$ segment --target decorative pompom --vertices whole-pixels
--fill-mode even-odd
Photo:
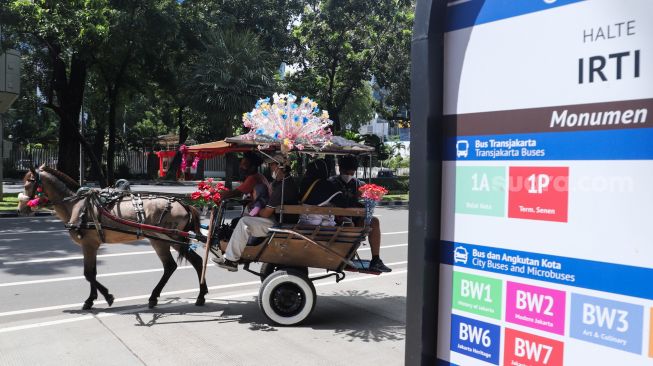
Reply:
[[[318,110],[316,102],[304,96],[299,102],[293,94],[282,94],[274,93],[272,104],[270,98],[260,99],[252,111],[243,115],[243,125],[251,130],[245,137],[255,140],[272,141],[280,143],[282,152],[287,153],[294,148],[301,149],[312,147],[318,150],[330,144],[332,133],[329,127],[332,123],[327,112]]]

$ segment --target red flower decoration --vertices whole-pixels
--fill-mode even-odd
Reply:
[[[207,201],[210,200],[211,196],[211,193],[207,190],[205,190],[201,192],[201,194],[202,198]]]
[[[358,189],[361,193],[361,197],[365,199],[369,199],[377,202],[381,200],[384,195],[388,193],[387,189],[381,186],[373,184],[365,184]]]
[[[194,205],[201,206],[207,206],[219,205],[222,199],[221,192],[228,191],[228,190],[223,183],[219,182],[214,183],[214,178],[209,178],[205,181],[199,181],[197,188],[198,190],[192,193],[191,193],[190,197]]]

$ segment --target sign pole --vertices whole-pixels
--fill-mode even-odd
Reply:
[[[443,23],[447,0],[418,0],[415,15],[411,55],[412,62],[411,89],[411,112],[413,119],[411,138],[411,155],[417,158],[410,159],[411,183],[411,195],[418,198],[410,203],[406,319],[405,365],[413,366],[422,365],[436,365],[436,356],[438,319],[439,269],[440,215],[442,156],[441,152],[443,100]]]

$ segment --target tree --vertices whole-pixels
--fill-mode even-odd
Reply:
[[[176,40],[179,33],[178,14],[178,5],[175,1],[167,0],[142,0],[138,1],[115,2],[109,17],[109,32],[98,51],[93,54],[94,70],[98,74],[104,88],[105,103],[108,107],[108,115],[106,120],[108,125],[107,169],[108,182],[113,184],[114,162],[117,139],[116,119],[118,110],[125,99],[135,93],[140,94],[145,89],[151,86],[148,82],[154,78],[150,72],[153,62],[160,60],[167,60],[170,56],[160,51],[171,43],[179,44]]]
[[[91,146],[79,132],[79,115],[83,99],[90,57],[96,46],[106,37],[108,29],[108,0],[82,1],[84,0],[54,1],[1,0],[0,5],[0,23],[5,24],[15,44],[29,45],[31,51],[42,58],[42,63],[48,75],[47,84],[38,86],[43,91],[46,101],[45,106],[55,112],[59,119],[59,152],[57,168],[72,177],[78,173],[79,142],[95,166],[99,167],[100,163],[93,151]]]
[[[405,26],[397,16],[397,12],[410,6],[410,0],[326,0],[312,2],[312,6],[306,8],[299,25],[293,31],[296,40],[295,59],[299,70],[289,78],[289,86],[299,94],[308,94],[316,99],[322,108],[327,109],[334,123],[334,131],[342,130],[341,115],[347,103],[363,86],[362,82],[371,80],[375,63],[382,55],[391,35],[395,34],[397,28]]]
[[[45,100],[37,91],[38,86],[47,84],[47,75],[42,72],[41,58],[37,56],[27,47],[23,47],[20,51],[22,55],[21,95],[9,111],[3,121],[6,125],[5,135],[15,142],[23,144],[34,143],[41,143],[45,145],[56,144],[57,130],[57,116],[50,110],[44,107]]]
[[[351,130],[358,131],[361,126],[369,122],[374,116],[374,100],[372,97],[372,90],[368,82],[363,82],[363,85],[355,90],[350,98],[346,102],[340,114],[340,119],[342,127]]]
[[[257,36],[248,31],[241,32],[233,30],[213,30],[205,35],[206,42],[206,48],[192,68],[192,75],[184,87],[192,91],[190,102],[193,109],[211,116],[212,128],[214,132],[214,138],[221,138],[232,134],[234,125],[240,118],[242,114],[252,108],[256,100],[270,94],[274,88],[276,68],[270,61],[268,53],[263,50]]]
[[[392,30],[386,41],[385,46],[381,51],[379,56],[373,64],[373,71],[375,78],[374,88],[380,100],[377,106],[377,111],[383,119],[400,123],[404,127],[409,127],[410,85],[410,55],[412,36],[412,27],[414,20],[414,0],[412,6],[401,8],[395,15],[396,26]]]

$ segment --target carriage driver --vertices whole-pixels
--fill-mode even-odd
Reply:
[[[250,151],[245,153],[240,162],[239,171],[244,180],[237,188],[231,191],[221,192],[223,199],[232,198],[253,193],[256,186],[260,184],[265,185],[270,192],[271,188],[266,178],[258,170],[263,161],[263,160],[259,155]]]
[[[347,202],[347,207],[364,207],[358,202],[359,196],[358,188],[366,183],[357,179],[355,175],[358,168],[358,159],[352,155],[344,156],[339,159],[339,171],[340,175],[329,178],[329,181],[334,185],[336,189],[342,192],[344,197]],[[385,265],[379,256],[380,252],[381,236],[380,223],[377,217],[373,217],[370,226],[370,232],[368,236],[372,257],[369,268],[370,270],[382,272],[390,272],[393,270]],[[361,225],[361,222],[355,222],[356,225]]]
[[[237,263],[241,256],[242,252],[245,248],[250,237],[263,237],[267,236],[269,228],[279,222],[279,217],[275,213],[275,209],[283,204],[286,205],[295,205],[299,202],[298,195],[298,188],[290,174],[290,167],[282,165],[285,160],[284,156],[280,154],[276,154],[270,159],[266,159],[271,171],[273,180],[272,187],[272,192],[266,207],[259,211],[258,216],[243,216],[238,222],[229,241],[224,255],[225,261],[220,263],[216,258],[212,259],[222,268],[232,271],[237,271],[239,267]],[[283,223],[297,223],[297,215],[293,215],[283,214]]]

